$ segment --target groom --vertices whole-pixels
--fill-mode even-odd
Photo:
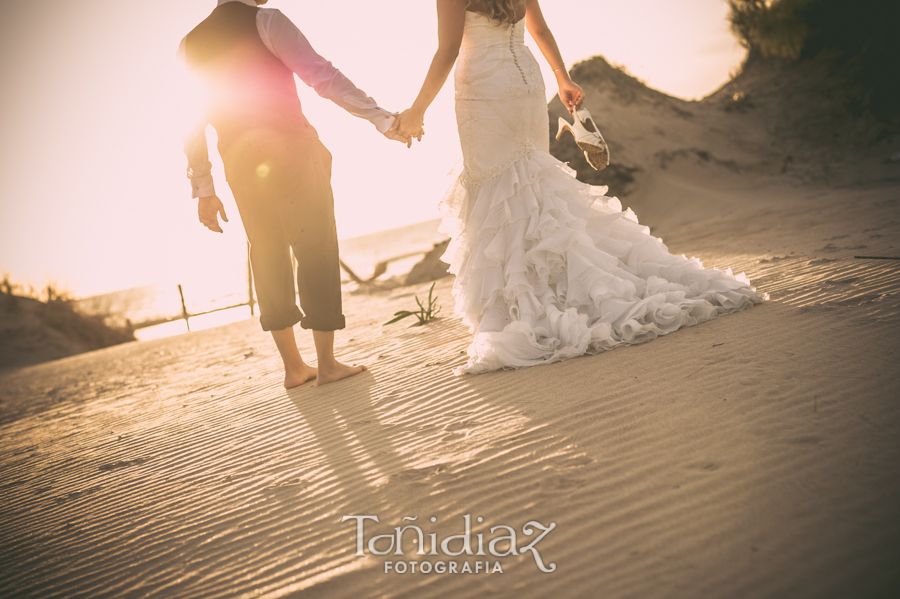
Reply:
[[[385,136],[411,145],[411,139],[391,131],[396,115],[381,108],[330,63],[316,53],[301,32],[279,10],[258,8],[268,0],[218,0],[217,8],[182,40],[178,53],[203,82],[209,100],[204,113],[183,141],[194,198],[198,198],[199,220],[212,231],[222,232],[217,217],[228,220],[213,187],[204,126],[211,122],[218,135],[218,149],[250,243],[250,256],[263,330],[270,331],[285,365],[285,388],[295,387],[315,377],[317,386],[333,382],[367,370],[364,365],[344,365],[334,357],[334,331],[346,327],[342,311],[338,249],[330,179],[332,158],[303,114],[293,78],[294,72],[321,96],[329,99],[355,116],[367,119]],[[298,321],[304,329],[312,329],[319,368],[308,366],[298,352],[293,327]],[[290,249],[298,261],[297,278],[302,314],[296,304]]]

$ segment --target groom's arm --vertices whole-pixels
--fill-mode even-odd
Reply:
[[[257,16],[258,31],[263,42],[271,52],[321,96],[330,100],[353,115],[371,121],[381,134],[387,134],[393,124],[396,114],[379,107],[375,101],[359,88],[328,61],[316,53],[307,39],[287,17],[277,9],[260,9]]]
[[[217,217],[222,216],[223,221],[228,222],[221,200],[217,197],[214,189],[205,130],[205,124],[199,124],[190,129],[184,137],[184,151],[188,159],[187,175],[191,182],[192,192],[192,198],[198,198],[198,217],[201,223],[212,231],[222,233],[223,231]]]
[[[184,152],[188,160],[187,175],[191,182],[192,192],[192,198],[214,196],[215,193],[211,171],[212,164],[209,160],[205,127],[195,127],[184,135],[183,142]]]
[[[212,165],[209,159],[206,135],[206,123],[202,115],[193,115],[188,116],[190,123],[183,135],[183,149],[188,161],[187,176],[191,180],[192,198],[215,196],[213,181],[211,170]],[[176,55],[183,63],[185,55],[185,41],[183,39]]]
[[[198,217],[201,223],[212,231],[222,233],[223,231],[218,221],[220,214],[224,221],[228,222],[222,203],[215,193],[211,172],[206,135],[207,118],[201,108],[197,114],[192,114],[187,117],[190,124],[186,126],[183,136],[183,148],[188,162],[187,175],[191,182],[192,192],[192,198],[198,198]],[[178,58],[183,62],[185,57],[185,41],[182,40],[177,53]]]

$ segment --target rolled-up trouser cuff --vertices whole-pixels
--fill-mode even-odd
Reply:
[[[266,314],[260,314],[260,323],[263,331],[277,331],[289,328],[300,322],[303,316],[299,308],[295,305],[286,311],[273,317]]]
[[[326,315],[312,316],[306,315],[301,318],[300,323],[302,328],[326,332],[344,329],[346,325],[344,315],[338,314],[336,315]]]
[[[318,138],[275,135],[271,138],[248,134],[247,138],[236,141],[224,155],[226,177],[234,195],[250,244],[250,260],[259,307],[261,328],[265,331],[283,330],[300,322],[304,329],[331,331],[346,327],[342,307],[338,240],[334,215],[334,200],[331,185],[331,155]],[[291,267],[292,252],[297,262],[296,272]]]

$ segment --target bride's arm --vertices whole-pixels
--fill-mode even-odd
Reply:
[[[467,0],[437,0],[438,24],[438,47],[418,96],[410,109],[402,113],[394,125],[401,136],[418,136],[423,126],[425,113],[446,81],[458,56],[465,25]]]
[[[560,99],[570,112],[580,107],[584,99],[584,93],[580,86],[574,83],[569,76],[557,44],[553,35],[543,16],[538,0],[526,0],[526,27],[554,72],[559,88]]]

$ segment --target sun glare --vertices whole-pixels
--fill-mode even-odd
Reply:
[[[205,103],[203,87],[175,55],[180,39],[209,13],[216,3],[163,0],[149,4],[87,2],[76,10],[43,3],[21,3],[21,9],[30,20],[47,20],[52,38],[33,40],[41,50],[30,55],[26,68],[11,69],[9,114],[16,114],[4,137],[4,168],[0,186],[5,218],[0,223],[1,266],[16,281],[41,287],[49,280],[66,282],[79,297],[164,280],[193,287],[193,280],[215,279],[246,264],[245,235],[217,153],[215,131],[207,129],[215,185],[229,218],[222,235],[212,233],[199,224],[182,151],[182,135],[195,122]],[[305,113],[334,157],[332,177],[338,233],[342,239],[439,218],[438,206],[461,159],[455,116],[452,75],[426,116],[426,138],[411,149],[382,137],[369,122],[351,116],[299,81],[298,89]],[[724,80],[740,58],[724,19],[728,8],[717,0],[685,0],[685,5],[646,0],[618,4],[608,0],[545,2],[543,8],[569,66],[596,53],[623,64],[651,85],[691,97],[705,94]],[[300,27],[317,50],[388,111],[402,111],[414,100],[437,44],[434,3],[400,0],[391,12],[367,3],[354,4],[345,18],[335,19],[331,4],[272,2]],[[54,84],[67,90],[66,95],[46,86],[36,74],[55,69],[60,52],[66,52],[67,69]],[[542,65],[550,99],[554,94],[553,77],[529,37],[525,38]],[[48,178],[47,164],[52,164],[53,185],[34,185]],[[138,20],[142,25],[139,31],[120,24]],[[260,165],[258,175],[266,176],[266,165]],[[2,61],[21,60],[7,54]]]

